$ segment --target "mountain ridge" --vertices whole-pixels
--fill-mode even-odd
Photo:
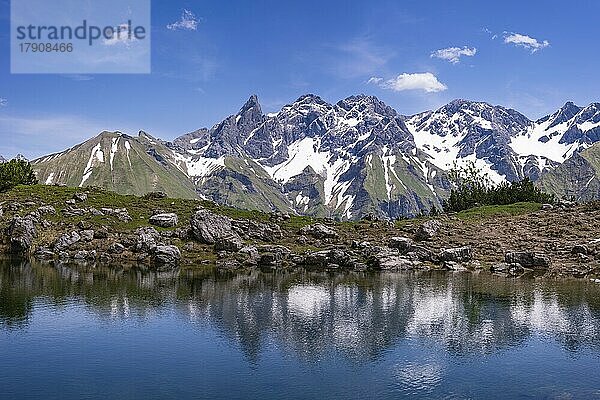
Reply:
[[[386,218],[409,216],[440,207],[451,186],[446,173],[452,166],[473,162],[496,182],[517,180],[527,177],[536,181],[600,140],[600,107],[597,102],[581,108],[570,101],[554,113],[534,122],[514,109],[482,102],[457,99],[437,109],[408,116],[402,115],[376,97],[362,94],[350,96],[333,104],[314,94],[306,94],[273,113],[264,114],[257,95],[252,95],[238,110],[210,128],[201,128],[168,141],[156,139],[141,130],[137,138],[117,132],[103,146],[102,152],[110,154],[110,163],[92,154],[97,141],[81,147],[85,142],[65,151],[34,160],[33,165],[42,183],[92,184],[123,192],[130,183],[133,193],[163,189],[170,195],[204,198],[224,204],[265,211],[280,211],[324,217],[355,219],[371,215]],[[136,164],[145,165],[137,174],[154,176],[150,182],[139,183],[133,168],[121,168],[117,174],[111,169],[115,159],[122,166],[125,142],[136,145]],[[76,148],[85,148],[77,163],[73,163],[77,178],[67,179],[56,154],[74,153]],[[121,179],[123,184],[114,184]]]

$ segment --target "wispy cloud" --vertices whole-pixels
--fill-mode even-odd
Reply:
[[[491,39],[494,40],[499,36],[492,31],[486,27],[485,27],[481,29],[484,31],[482,32],[484,32],[489,35],[490,35]]]
[[[8,105],[8,100],[5,98],[0,98],[0,107],[4,107]]]
[[[541,41],[524,34],[517,33],[513,33],[505,32],[504,39],[504,44],[513,44],[517,46],[523,47],[529,50],[533,53],[537,52],[539,50],[549,46],[550,44],[548,40]]]
[[[437,58],[448,61],[453,64],[459,63],[461,56],[473,56],[477,53],[477,49],[475,47],[471,48],[465,46],[461,48],[459,47],[451,47],[437,50],[432,52],[430,56],[433,58]]]
[[[365,37],[361,37],[327,49],[324,58],[332,68],[332,72],[339,77],[350,79],[367,76],[382,71],[393,57],[395,53],[390,49],[377,44]],[[308,62],[314,62],[314,57],[313,59]]]
[[[397,92],[409,90],[421,90],[428,93],[439,92],[446,90],[447,86],[439,81],[435,75],[429,72],[424,73],[403,73],[394,78],[386,80],[380,77],[373,77],[368,80],[368,83],[376,85],[384,89],[395,91]]]
[[[180,20],[173,23],[167,25],[167,29],[172,30],[187,30],[196,31],[198,26],[199,20],[191,10],[184,9],[181,16]]]
[[[69,79],[75,81],[89,81],[94,79],[94,77],[90,75],[76,74],[67,74],[62,76],[67,79]]]

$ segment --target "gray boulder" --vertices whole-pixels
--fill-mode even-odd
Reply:
[[[165,228],[175,227],[178,223],[178,216],[174,213],[160,213],[154,215],[149,218],[149,223],[153,225]]]
[[[470,246],[462,246],[464,247],[453,248],[442,250],[439,257],[441,261],[446,262],[450,262],[461,263],[470,261],[472,257],[472,250]]]
[[[410,259],[414,261],[428,262],[433,263],[439,263],[439,258],[434,251],[422,246],[415,245],[411,249],[406,255]]]
[[[404,254],[408,253],[411,249],[414,243],[412,239],[404,237],[391,237],[389,240],[388,245],[389,247],[397,249],[401,252],[400,253]]]
[[[81,240],[81,236],[75,231],[74,231],[69,234],[65,234],[59,237],[54,244],[54,252],[60,252],[66,250],[76,243]]]
[[[241,238],[236,234],[230,236],[217,238],[214,246],[216,251],[221,251],[236,252],[240,250],[245,246]]]
[[[104,214],[103,212],[95,208],[91,207],[88,210],[89,213],[94,216],[103,216]]]
[[[269,267],[273,267],[282,266],[285,261],[290,257],[291,251],[287,247],[279,245],[266,245],[258,247],[259,255],[260,253],[259,265]]]
[[[547,269],[551,266],[551,262],[550,258],[543,254],[539,253],[524,251],[510,251],[505,254],[505,262],[509,264],[518,263],[524,268],[539,269]]]
[[[153,260],[155,264],[159,269],[172,268],[176,268],[180,262],[181,256],[180,250],[175,246],[170,245],[166,246],[157,246],[153,253]]]
[[[296,261],[297,263],[309,268],[326,269],[324,268],[335,269],[341,268],[346,269],[353,269],[355,261],[344,251],[340,249],[329,249],[308,253]]]
[[[125,249],[125,247],[120,243],[114,243],[108,247],[107,251],[112,254],[121,254]]]
[[[115,217],[119,220],[123,222],[128,222],[132,221],[132,219],[128,212],[126,208],[115,209],[107,208],[101,208],[100,212],[105,215],[107,215]]]
[[[420,264],[417,260],[412,260],[401,254],[397,251],[389,248],[382,248],[369,259],[369,264],[375,269],[396,271],[403,270],[411,270]]]
[[[73,196],[73,200],[77,201],[78,202],[83,202],[87,201],[88,197],[89,196],[85,193],[75,193]]]
[[[245,256],[245,263],[249,265],[255,265],[259,263],[260,257],[258,250],[255,246],[246,246],[239,250],[239,253]]]
[[[115,209],[113,215],[119,220],[123,222],[128,222],[132,221],[132,219],[127,210],[128,209],[122,208],[120,209]]]
[[[431,240],[436,236],[442,225],[439,221],[435,220],[430,220],[423,223],[418,229],[416,233],[416,239],[420,241]]]
[[[490,267],[490,271],[496,273],[501,273],[511,275],[518,275],[523,273],[524,269],[522,265],[518,263],[509,263],[503,262],[494,264]]]
[[[467,269],[463,264],[451,261],[448,261],[444,262],[444,267],[451,271],[466,271]]]
[[[304,227],[300,229],[300,234],[310,236],[317,239],[337,239],[339,236],[334,230],[322,224],[316,223],[318,224],[309,225]]]
[[[133,248],[135,252],[143,253],[147,253],[153,251],[160,243],[160,234],[154,228],[150,227],[142,227],[144,228],[139,228],[135,231],[136,239],[135,243]]]
[[[88,229],[80,232],[81,240],[87,242],[89,242],[93,240],[94,238],[94,230]]]
[[[241,236],[246,239],[255,239],[267,242],[274,242],[283,238],[283,233],[279,225],[271,223],[264,223],[248,220],[234,220],[232,223],[232,228]]]
[[[33,241],[36,235],[36,231],[34,223],[31,219],[18,217],[14,217],[9,227],[8,231],[11,247],[11,252],[17,254],[29,252]]]
[[[232,228],[231,220],[229,218],[215,214],[205,209],[199,209],[192,217],[190,223],[193,237],[202,243],[209,244],[215,244],[220,239],[231,237],[236,235]]]
[[[409,256],[401,254],[398,250],[385,246],[381,247],[377,246],[366,248],[365,253],[367,257],[367,263],[370,268],[380,270],[390,270],[394,271],[401,270],[409,270],[417,268],[421,265],[420,261],[416,259],[411,259]]]
[[[52,215],[56,214],[56,210],[53,206],[49,205],[46,205],[39,207],[38,210],[37,210],[40,215]]]

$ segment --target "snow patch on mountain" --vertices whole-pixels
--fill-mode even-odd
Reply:
[[[132,165],[130,157],[131,146],[129,141],[125,141],[126,156],[130,167],[132,167]]]
[[[224,156],[217,158],[210,158],[198,156],[194,156],[192,157],[181,154],[175,151],[171,151],[174,158],[174,165],[188,176],[191,177],[205,177],[215,172],[220,169],[225,167],[225,158]]]
[[[308,137],[291,144],[288,148],[288,159],[280,164],[271,167],[267,166],[262,166],[273,179],[283,184],[287,182],[293,177],[302,173],[306,167],[310,166],[315,172],[325,177],[330,156],[330,152],[320,152],[317,150],[320,144],[319,139]]]
[[[104,153],[101,147],[101,143],[98,143],[92,148],[90,157],[86,166],[82,180],[79,187],[83,187],[84,183],[88,180],[92,173],[95,166],[99,163],[104,163]]]
[[[45,185],[51,185],[53,182],[55,174],[53,171],[52,173],[50,173],[45,182]]]
[[[533,125],[530,129],[520,135],[513,137],[510,143],[511,148],[519,155],[523,156],[532,155],[549,159],[561,163],[573,154],[579,147],[580,143],[561,143],[562,136],[568,128],[568,122],[564,122],[549,129],[550,120],[542,123]]]
[[[112,138],[110,156],[110,168],[112,172],[113,170],[113,164],[114,158],[118,150],[118,146],[120,138],[121,137],[114,137],[116,138]]]

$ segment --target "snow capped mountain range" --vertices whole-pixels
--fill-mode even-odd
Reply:
[[[33,161],[40,180],[47,183],[65,183],[76,186],[97,185],[124,192],[138,194],[159,188],[189,195],[190,191],[201,197],[229,205],[266,211],[279,210],[301,214],[355,219],[371,214],[389,218],[411,215],[439,206],[451,187],[445,172],[454,165],[473,161],[495,181],[516,180],[526,177],[537,180],[600,140],[600,105],[595,103],[583,108],[569,103],[553,114],[534,122],[515,110],[480,102],[456,100],[438,109],[411,116],[402,116],[374,96],[358,95],[331,104],[316,95],[308,94],[285,106],[277,113],[264,114],[256,96],[251,96],[237,114],[228,117],[210,129],[203,128],[166,143],[143,132],[136,137],[115,133],[105,133],[69,150]],[[140,174],[145,174],[142,185],[132,183],[140,178]]]

